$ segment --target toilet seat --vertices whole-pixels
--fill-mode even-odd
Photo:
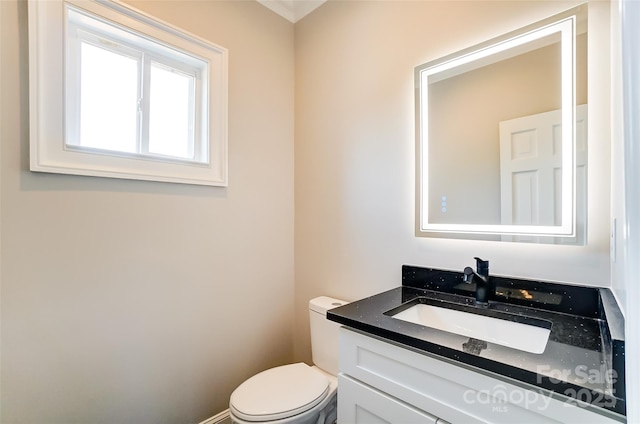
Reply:
[[[277,420],[295,416],[311,409],[323,401],[329,392],[329,381],[326,376],[304,363],[296,363],[273,368],[262,372],[250,378],[240,385],[232,394],[230,400],[230,408],[233,414],[244,420],[256,422]]]

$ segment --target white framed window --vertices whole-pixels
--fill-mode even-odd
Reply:
[[[227,186],[227,50],[164,23],[118,2],[103,0],[29,0],[31,170],[35,171],[223,186]]]

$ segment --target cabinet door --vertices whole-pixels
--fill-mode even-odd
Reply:
[[[338,380],[338,419],[340,423],[351,424],[388,424],[393,423],[436,424],[437,418],[423,411],[412,407],[407,404],[363,384],[340,373]]]

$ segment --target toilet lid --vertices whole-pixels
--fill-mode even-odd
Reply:
[[[230,400],[230,408],[239,418],[249,421],[267,421],[281,419],[293,416],[309,410],[318,404],[326,397],[329,390],[329,380],[322,374],[304,363],[296,363],[266,370],[250,378],[240,385],[232,394]]]

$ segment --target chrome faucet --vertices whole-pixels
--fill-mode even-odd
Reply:
[[[473,258],[476,260],[476,267],[477,271],[475,271],[470,267],[464,267],[463,281],[470,284],[475,280],[476,284],[476,304],[487,304],[490,290],[489,262],[476,257]]]

